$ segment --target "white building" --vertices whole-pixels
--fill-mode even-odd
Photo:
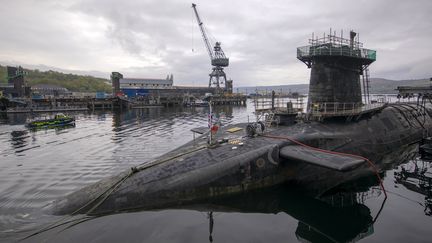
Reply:
[[[122,78],[119,80],[120,84],[120,89],[171,89],[173,85],[173,75],[171,74],[172,75],[167,75],[167,79],[158,79],[136,78]]]

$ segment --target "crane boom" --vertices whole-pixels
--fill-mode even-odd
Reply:
[[[192,3],[192,6],[194,10],[199,27],[203,37],[204,41],[205,44],[209,55],[211,60],[215,59],[214,58],[211,46],[208,39],[207,35],[203,26],[203,23],[200,18],[196,8],[196,4]]]

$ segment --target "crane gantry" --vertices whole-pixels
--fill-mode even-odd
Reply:
[[[229,58],[225,56],[225,55],[221,47],[221,42],[216,41],[214,46],[212,50],[212,48],[206,32],[204,28],[203,23],[200,18],[196,8],[196,4],[192,3],[192,7],[195,13],[197,21],[199,27],[206,47],[211,61],[211,65],[213,66],[212,71],[209,75],[210,76],[209,83],[209,87],[212,87],[212,84],[217,86],[215,88],[220,89],[221,84],[226,83],[226,75],[222,67],[229,67]]]

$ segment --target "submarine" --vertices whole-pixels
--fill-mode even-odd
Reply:
[[[202,134],[197,138],[159,157],[154,161],[146,162],[117,175],[105,179],[81,189],[53,202],[48,208],[49,212],[56,215],[71,215],[78,214],[99,215],[131,210],[156,209],[186,205],[200,200],[220,198],[279,185],[290,184],[305,192],[311,192],[315,195],[321,195],[344,183],[372,175],[377,175],[392,163],[387,156],[402,148],[415,145],[432,131],[432,106],[428,104],[410,103],[378,103],[362,102],[362,91],[360,77],[376,59],[376,51],[365,49],[356,36],[356,32],[350,32],[350,38],[346,39],[330,34],[321,38],[312,38],[307,46],[297,48],[297,58],[306,64],[311,70],[308,105],[306,113],[300,115],[292,110],[289,104],[282,110],[276,110],[273,106],[265,120],[252,123],[235,124],[214,129],[214,124],[209,124],[210,128],[197,128],[192,131]]]
[[[221,221],[218,216],[226,213],[256,214],[275,215],[280,213],[289,215],[298,222],[293,233],[298,240],[309,242],[355,242],[374,234],[375,223],[379,218],[387,200],[383,200],[380,208],[367,206],[367,198],[381,198],[383,192],[376,189],[379,184],[378,178],[373,175],[346,183],[318,197],[303,194],[301,188],[294,188],[282,184],[267,188],[243,192],[223,197],[211,198],[195,201],[190,204],[166,206],[168,215],[172,212],[187,212],[207,214],[209,233],[209,242],[220,240],[221,234],[226,228],[226,222]],[[150,241],[158,241],[151,236],[152,228],[159,227],[155,225],[143,228],[138,232],[134,230],[138,225],[147,225],[152,219],[147,216],[154,214],[153,210],[134,210],[129,212],[103,217],[105,215],[65,217],[69,220],[63,223],[54,225],[38,232],[31,237],[31,242],[38,241],[43,241],[49,238],[51,241],[72,242],[76,241],[77,231],[81,240],[88,241],[94,238],[94,232],[101,228],[105,229],[101,240],[118,237],[118,222],[121,222],[122,228],[134,233],[127,235],[127,241],[140,241],[144,238]],[[384,159],[392,162],[392,169],[397,165],[403,164],[416,158],[418,151],[418,146],[415,144],[396,150],[387,155]],[[265,219],[258,224],[247,225],[247,231],[259,231],[269,223]],[[253,235],[247,235],[241,236],[244,241],[256,240]],[[188,234],[188,230],[197,231],[186,226],[179,231]],[[170,216],[165,215],[166,220],[170,220]],[[66,230],[73,227],[75,230]],[[291,224],[287,223],[286,228]],[[25,238],[22,242],[27,242]]]

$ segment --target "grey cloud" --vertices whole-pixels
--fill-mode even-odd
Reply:
[[[430,76],[430,67],[432,63],[429,42],[432,36],[432,22],[429,15],[432,8],[432,2],[427,0],[409,1],[380,0],[374,1],[319,0],[291,1],[282,0],[264,1],[253,0],[245,1],[221,1],[197,0],[198,9],[207,28],[221,42],[225,52],[231,57],[231,65],[226,70],[228,76],[234,79],[235,85],[276,84],[307,82],[309,71],[304,64],[296,59],[296,48],[307,44],[312,32],[318,35],[328,31],[330,27],[338,31],[343,28],[346,34],[350,28],[358,31],[365,47],[378,50],[378,61],[371,65],[372,77],[378,77],[402,79]],[[136,58],[142,62],[114,70],[103,70],[109,77],[109,71],[120,71],[131,76],[163,76],[169,73],[174,73],[177,84],[206,84],[211,67],[189,2],[182,1],[131,0],[122,2],[111,0],[46,1],[42,4],[37,1],[30,2],[14,1],[13,6],[26,12],[26,16],[18,16],[14,19],[13,12],[0,17],[0,26],[12,29],[7,37],[0,39],[0,50],[19,51],[20,47],[28,50],[29,55],[38,55],[62,64],[78,64],[83,63],[89,65],[88,70],[94,69],[91,63],[106,58],[97,43],[89,42],[84,43],[74,38],[74,33],[69,33],[67,28],[61,20],[61,12],[84,15],[91,19],[103,19],[107,24],[102,31],[107,41],[112,43],[113,47],[122,47],[123,53],[117,59]],[[59,21],[49,22],[48,18],[38,18],[38,11],[31,12],[32,7],[39,9],[46,9],[47,16],[58,16]],[[24,27],[26,31],[22,33],[16,30]],[[35,19],[35,25],[25,27]]]

